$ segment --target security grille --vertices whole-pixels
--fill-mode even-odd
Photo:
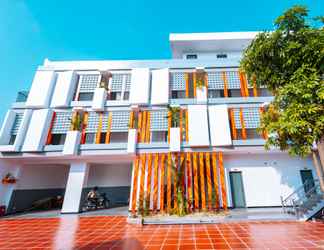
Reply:
[[[14,124],[12,128],[11,133],[13,135],[17,135],[18,133],[19,128],[21,124],[23,117],[23,113],[16,113]]]
[[[126,74],[125,75],[125,79],[126,87],[125,91],[130,91],[131,83],[131,75],[132,74],[128,73]]]
[[[227,71],[226,73],[228,84],[228,88],[231,89],[240,89],[240,81],[239,72],[237,71]]]
[[[185,90],[186,88],[186,82],[185,73],[183,72],[171,72],[170,77],[171,90]]]
[[[208,88],[211,89],[224,89],[224,82],[221,74],[223,74],[220,72],[207,72],[208,78]]]
[[[102,132],[107,132],[108,128],[109,114],[111,112],[105,112],[103,113],[102,124]],[[99,121],[98,122],[99,124]]]
[[[114,74],[112,75],[111,86],[111,91],[117,92],[121,92],[122,90],[123,83],[124,79],[124,74]]]
[[[86,133],[96,133],[98,128],[100,113],[93,112],[89,112],[87,124],[86,129]]]
[[[243,112],[243,116],[245,128],[258,128],[260,125],[260,117],[259,113],[258,108],[244,108],[242,114]],[[234,109],[234,115],[235,125],[237,129],[241,129],[242,128],[240,118],[240,109]]]
[[[56,114],[53,125],[51,133],[54,134],[63,134],[68,132],[66,131],[69,131],[71,124],[72,112],[56,112]]]
[[[167,115],[168,115],[167,111],[163,111],[165,110],[161,111],[151,111],[151,127],[151,131],[167,131],[168,129],[168,120]]]
[[[130,112],[128,111],[119,111],[117,112],[113,112],[112,115],[112,120],[111,131],[113,132],[117,132],[128,131],[129,124],[129,120]]]
[[[85,92],[94,92],[95,89],[98,85],[100,79],[100,75],[98,74],[82,74],[84,75],[80,75],[79,82],[79,91],[84,93]]]

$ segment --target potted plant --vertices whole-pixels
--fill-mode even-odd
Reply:
[[[180,134],[180,107],[176,106],[168,106],[168,118],[171,126],[169,129],[170,132],[169,137],[169,145],[170,151],[175,152],[179,152],[181,147],[180,142],[181,135]]]
[[[10,172],[6,174],[2,180],[2,184],[15,184],[17,182],[17,178],[12,174]]]
[[[92,106],[92,109],[96,111],[103,111],[107,97],[108,92],[109,94],[109,81],[112,76],[112,74],[108,71],[102,71],[100,72],[101,76],[101,79],[98,86],[95,90],[94,95]]]
[[[197,101],[200,102],[206,102],[207,100],[207,76],[205,71],[201,70],[197,70],[196,74],[195,72],[196,82],[196,93]]]
[[[80,143],[81,137],[81,133],[83,118],[83,112],[78,110],[79,111],[75,111],[72,115],[71,122],[70,131],[67,132],[65,141],[63,149],[63,154],[66,155],[72,155],[76,154]]]

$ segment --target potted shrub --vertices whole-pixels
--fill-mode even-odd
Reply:
[[[168,109],[168,116],[169,122],[171,119],[171,124],[169,138],[169,147],[170,151],[175,152],[179,152],[181,147],[180,142],[181,135],[180,134],[180,107],[176,106],[169,106]]]
[[[98,86],[95,90],[94,95],[92,106],[92,109],[96,111],[103,111],[107,97],[108,92],[109,94],[109,81],[112,76],[112,74],[108,71],[101,71],[101,78],[100,82]]]
[[[205,72],[202,70],[197,70],[196,74],[195,72],[196,80],[196,93],[197,101],[205,103],[207,100],[207,77],[206,72]]]
[[[6,174],[2,180],[2,184],[15,184],[17,182],[17,178],[12,174],[10,172]]]
[[[83,112],[81,111],[76,111],[72,114],[70,131],[67,132],[64,146],[63,150],[63,154],[66,155],[72,155],[76,154],[80,143],[81,135],[81,131],[83,119]]]

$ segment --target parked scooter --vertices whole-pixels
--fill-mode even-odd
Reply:
[[[106,197],[106,193],[103,193],[98,196],[100,197],[94,198],[87,198],[83,207],[82,211],[90,211],[100,209],[106,209],[110,207],[110,200]]]

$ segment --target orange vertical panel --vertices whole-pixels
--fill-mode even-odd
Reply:
[[[186,163],[187,177],[187,183],[188,201],[188,207],[190,211],[192,209],[193,201],[192,183],[192,174],[191,157],[191,153],[189,152],[186,153],[186,157],[187,165]]]
[[[223,71],[221,74],[222,74],[222,77],[224,85],[224,97],[228,97],[228,82],[226,74],[227,73]]]
[[[138,143],[141,142],[141,138],[142,126],[142,111],[139,111],[138,118],[138,126],[137,124],[138,132],[137,141]]]
[[[172,115],[171,117],[171,111],[169,111],[168,114],[168,143],[170,143],[170,130],[172,123],[171,125],[172,120],[171,122]]]
[[[240,108],[240,120],[241,124],[242,138],[244,140],[248,139],[247,138],[246,130],[245,125],[243,113],[243,108]]]
[[[205,177],[204,170],[204,154],[201,152],[199,152],[199,160],[200,178],[200,192],[201,196],[202,210],[206,210],[206,203],[205,186],[205,180],[204,175]]]
[[[173,204],[175,209],[177,209],[178,205],[177,200],[177,195],[176,191],[177,187],[177,172],[179,171],[178,167],[179,169],[178,154],[176,153],[174,153],[174,157],[175,159],[174,164],[175,170],[172,172],[174,172],[173,177]]]
[[[222,205],[223,209],[227,210],[227,196],[225,180],[225,172],[223,164],[223,153],[221,152],[218,153],[219,158],[219,162],[220,176],[221,189],[222,197]]]
[[[165,173],[165,154],[163,154],[161,155],[160,172],[160,211],[163,212],[164,212],[164,189]]]
[[[56,112],[53,112],[51,121],[50,126],[47,137],[46,144],[47,145],[51,144],[52,142],[52,131],[54,123],[56,116]]]
[[[242,72],[238,72],[240,81],[240,89],[241,95],[242,97],[246,97],[245,89],[244,84],[243,74]]]
[[[189,74],[187,73],[183,73],[185,74],[186,88],[186,98],[189,98]]]
[[[256,77],[254,76],[252,80],[253,82],[253,93],[254,97],[257,97],[258,95],[257,87],[256,82]]]
[[[235,123],[234,112],[233,108],[232,108],[229,110],[230,114],[230,121],[232,133],[233,139],[236,140],[237,138],[237,132]]]
[[[108,121],[107,121],[108,123],[106,135],[105,142],[106,144],[110,143],[111,125],[112,127],[112,112],[109,112]]]
[[[99,120],[96,136],[95,143],[98,144],[100,143],[102,128],[103,117],[103,113],[100,113],[99,116]]]
[[[132,111],[130,112],[129,123],[129,127],[130,129],[134,128],[134,111]]]
[[[151,115],[150,111],[147,111],[147,119],[146,134],[146,143],[150,143],[150,139],[151,125]]]
[[[185,154],[184,153],[180,153],[180,162],[179,167],[180,167],[183,174],[181,182],[182,186],[183,193],[185,196],[185,163],[187,162],[184,162],[185,158]]]
[[[194,183],[194,207],[195,209],[199,209],[199,198],[198,175],[197,157],[197,153],[195,151],[193,154],[193,167]]]
[[[146,154],[142,154],[140,157],[140,164],[141,168],[140,181],[139,200],[139,209],[143,208],[144,200],[144,186],[145,174],[146,158]]]
[[[214,152],[212,154],[212,159],[213,175],[214,188],[215,194],[215,208],[219,209],[219,189],[218,178],[217,161],[217,154],[218,153]]]
[[[85,144],[86,138],[86,129],[88,121],[88,112],[85,112],[83,116],[82,130],[81,135],[81,142],[80,142],[81,144]]]
[[[153,156],[150,152],[148,155],[147,173],[147,177],[146,190],[146,194],[145,201],[148,206],[150,206],[151,189],[151,184],[152,168],[152,160]]]
[[[167,210],[169,214],[171,211],[171,191],[172,173],[172,164],[171,153],[168,153],[167,166],[168,167],[167,170]]]
[[[141,138],[141,142],[144,143],[145,141],[146,132],[147,120],[147,111],[143,111],[142,124]]]
[[[179,116],[180,130],[180,142],[182,142],[183,134],[183,111],[184,110],[180,109]]]
[[[158,193],[158,174],[159,158],[159,154],[155,153],[154,156],[154,161],[153,178],[153,210],[155,213],[157,209]]]
[[[212,185],[211,174],[210,157],[210,153],[208,152],[207,151],[205,155],[206,163],[206,167],[207,183],[208,200],[208,209],[211,210],[212,208]]]
[[[133,164],[134,170],[133,169],[134,173],[132,182],[133,186],[132,193],[132,197],[131,206],[132,214],[135,214],[136,210],[137,195],[138,179],[139,162],[139,158],[137,155],[136,157]]]
[[[196,98],[196,91],[197,87],[196,84],[197,86],[196,79],[197,81],[196,73],[193,73],[193,87],[194,89],[193,90],[194,98]]]

